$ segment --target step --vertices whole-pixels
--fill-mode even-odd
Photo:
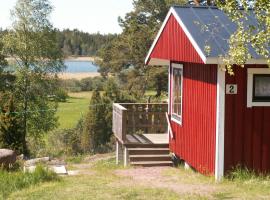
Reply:
[[[163,154],[169,155],[170,151],[169,148],[128,148],[129,155],[165,155]]]
[[[168,154],[164,154],[160,155],[161,154],[155,155],[131,155],[129,156],[130,160],[130,162],[134,162],[149,161],[170,161],[172,160],[171,156],[167,153]]]
[[[169,151],[171,149],[167,148],[128,148],[129,151],[139,151],[143,150],[147,151],[156,150],[165,150]]]
[[[129,143],[124,145],[128,148],[169,148],[169,145],[167,144],[135,144]]]
[[[130,155],[130,158],[140,158],[144,157],[145,158],[160,157],[167,157],[171,158],[172,157],[168,154],[163,154],[161,155]]]
[[[139,161],[137,162],[130,162],[131,165],[136,166],[143,166],[147,167],[154,166],[172,166],[173,164],[173,162],[171,161]]]

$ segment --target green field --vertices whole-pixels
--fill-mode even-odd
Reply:
[[[68,102],[60,103],[59,104],[57,115],[59,118],[59,129],[64,129],[73,128],[81,117],[87,113],[90,100],[92,93],[93,92],[81,92],[79,93],[69,93],[69,97],[67,101]]]

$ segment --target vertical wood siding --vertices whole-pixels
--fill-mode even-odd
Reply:
[[[186,62],[199,63],[203,63],[203,62],[199,55],[182,29],[177,21],[173,15],[171,15],[159,39],[150,56],[152,58],[164,59],[169,60],[174,60]]]
[[[226,84],[238,84],[238,95],[226,95],[225,104],[225,172],[238,165],[247,167],[255,170],[259,172],[270,172],[270,107],[257,107],[247,108],[247,67],[251,68],[264,67],[266,66],[250,65],[244,68],[237,67],[235,71],[235,76],[226,75]]]
[[[210,175],[214,174],[215,166],[215,161],[216,117],[216,101],[217,89],[216,85],[217,81],[217,65],[209,65],[185,63],[184,62],[183,98],[182,126],[172,121],[172,128],[176,139],[170,141],[170,147],[173,152],[182,159],[186,161],[190,165],[201,173]],[[169,80],[172,81],[172,76]]]

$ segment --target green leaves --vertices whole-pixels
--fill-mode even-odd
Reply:
[[[246,0],[240,0],[242,5],[243,9],[239,9],[239,6],[235,0],[229,0],[224,3],[224,1],[218,0],[217,3],[218,6],[227,13],[231,20],[235,22],[237,26],[237,30],[231,36],[229,41],[230,47],[228,53],[223,58],[227,66],[227,70],[229,74],[234,75],[233,66],[237,65],[242,67],[249,59],[253,59],[248,49],[250,45],[254,50],[262,59],[266,59],[270,65],[270,9],[270,0],[256,0],[253,10],[249,10],[249,5]],[[256,25],[252,25],[249,21],[249,15],[254,15],[256,19]]]

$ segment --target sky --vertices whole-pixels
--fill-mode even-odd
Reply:
[[[51,16],[51,21],[55,27],[61,30],[65,28],[73,29],[76,28],[82,31],[91,33],[95,33],[99,32],[103,34],[110,33],[120,33],[121,29],[119,25],[117,20],[119,16],[124,17],[126,13],[132,10],[132,0],[50,0],[51,4],[53,5],[54,9]],[[5,28],[9,28],[11,25],[10,14],[10,10],[15,6],[16,0],[0,0],[0,27]]]

